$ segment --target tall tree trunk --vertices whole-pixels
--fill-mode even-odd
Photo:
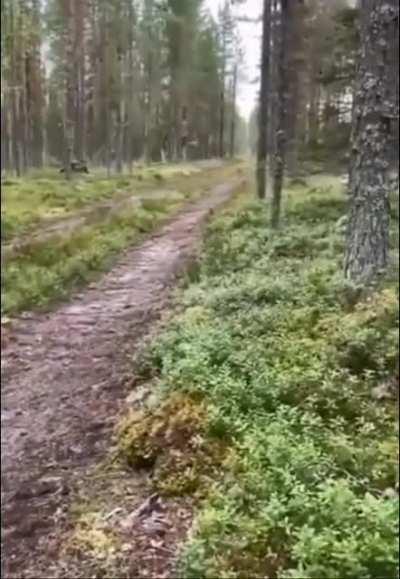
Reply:
[[[85,145],[86,117],[85,113],[86,97],[86,77],[85,73],[86,45],[85,38],[86,34],[87,12],[87,4],[86,0],[75,0],[74,23],[74,53],[73,57],[74,75],[75,114],[74,131],[74,150],[76,157],[80,160],[85,159]]]
[[[75,123],[75,82],[74,57],[75,17],[74,19],[75,0],[63,0],[63,5],[65,22],[64,45],[64,56],[65,78],[66,87],[65,88],[65,113],[64,124],[65,156],[64,169],[66,178],[70,180],[72,175],[71,168],[71,164],[73,153],[74,127]]]
[[[27,77],[27,81],[29,86],[29,101],[30,107],[29,111],[31,160],[34,167],[43,167],[44,145],[44,103],[42,66],[41,49],[41,22],[40,5],[39,0],[31,0],[32,27],[29,56],[29,65]]]
[[[257,191],[259,199],[264,199],[266,195],[267,175],[267,158],[268,146],[267,142],[268,132],[268,116],[270,101],[270,55],[271,33],[271,0],[264,0],[263,17],[262,49],[261,60],[261,82],[259,102],[258,136],[257,159]]]
[[[281,17],[280,36],[281,40],[280,44],[278,66],[278,109],[276,139],[276,152],[274,160],[274,171],[273,194],[271,208],[271,227],[276,228],[279,226],[281,213],[281,202],[287,144],[287,127],[286,120],[288,96],[289,85],[288,70],[288,54],[290,25],[292,20],[293,5],[291,5],[291,0],[281,0]]]
[[[234,67],[233,77],[232,84],[232,111],[231,120],[230,143],[230,155],[231,159],[235,157],[236,144],[235,139],[236,141],[236,109],[237,87],[238,66],[237,62]]]
[[[127,96],[128,100],[127,113],[127,126],[125,136],[125,157],[127,160],[129,168],[129,173],[132,173],[133,167],[133,158],[132,135],[134,120],[132,110],[132,105],[134,97],[134,40],[135,14],[133,7],[132,2],[129,2],[128,7],[129,30],[128,41],[128,87]]]
[[[319,114],[321,93],[321,89],[320,84],[316,77],[316,72],[313,67],[311,77],[310,94],[309,101],[308,124],[308,135],[307,144],[314,145],[318,142],[319,130]]]
[[[145,114],[144,127],[144,155],[146,163],[150,164],[152,160],[152,119],[153,105],[152,82],[152,62],[150,57],[148,65],[148,74],[146,92]]]
[[[293,80],[292,87],[290,91],[290,100],[288,108],[287,121],[287,172],[290,177],[294,178],[298,174],[299,166],[299,152],[300,130],[299,115],[300,95],[298,79]]]
[[[10,89],[11,107],[11,120],[12,150],[13,168],[18,178],[21,174],[20,138],[20,133],[19,126],[20,124],[18,103],[19,99],[19,91],[20,91],[18,75],[18,65],[15,42],[16,33],[15,18],[15,9],[12,1],[10,4],[10,49],[11,71],[11,85]]]
[[[278,67],[280,44],[280,13],[278,8],[279,0],[272,0],[271,13],[271,44],[270,67],[270,88],[269,92],[270,98],[269,109],[268,113],[269,117],[269,126],[267,132],[267,151],[268,163],[267,172],[270,176],[274,176],[274,163],[276,151],[277,111],[278,113],[278,96],[277,91]],[[268,194],[268,185],[267,192]]]
[[[25,2],[20,2],[19,7],[17,25],[17,41],[16,46],[18,50],[17,54],[18,84],[18,102],[19,110],[18,114],[19,120],[19,143],[21,164],[24,173],[30,165],[29,152],[29,130],[28,107],[27,89],[26,68],[26,54],[27,50],[26,43],[26,33],[27,7]]]
[[[87,153],[88,157],[92,159],[97,150],[96,131],[97,126],[96,117],[99,116],[101,88],[100,75],[101,68],[100,61],[102,53],[99,40],[99,29],[98,6],[96,0],[89,0],[88,11],[88,39],[87,43],[88,57],[88,69],[86,85],[86,137],[85,135]]]
[[[125,112],[125,100],[122,94],[119,106],[117,118],[117,131],[116,154],[116,167],[117,173],[121,174],[123,171],[123,163],[124,141]]]
[[[101,5],[101,16],[100,33],[101,49],[102,53],[100,71],[101,81],[101,108],[104,118],[98,120],[103,123],[104,131],[104,139],[105,151],[104,160],[107,171],[107,176],[111,175],[112,164],[114,155],[113,148],[113,118],[111,106],[111,83],[112,81],[110,55],[111,49],[109,9],[108,0],[104,0]]]
[[[380,272],[384,271],[388,263],[389,243],[389,221],[390,217],[389,196],[388,148],[390,144],[390,133],[389,129],[391,120],[398,113],[390,84],[390,51],[391,35],[398,33],[399,6],[397,0],[361,0],[361,55],[355,97],[352,143],[352,157],[350,171],[350,210],[345,261],[345,276],[358,283],[368,283],[376,278]]]
[[[287,118],[287,171],[290,176],[295,177],[298,172],[298,157],[300,125],[299,121],[301,109],[303,105],[302,100],[301,82],[305,78],[301,76],[304,71],[304,58],[302,57],[304,45],[304,17],[305,13],[301,2],[295,1],[293,7],[293,19],[288,40],[289,41],[288,74],[288,98],[286,120]]]
[[[9,129],[9,125],[7,111],[8,104],[6,96],[2,96],[1,111],[1,131],[2,135],[1,142],[1,174],[3,174],[3,171],[7,171],[10,165],[9,150],[10,136]],[[6,83],[3,81],[4,85]]]
[[[220,108],[219,131],[219,155],[222,160],[225,155],[225,145],[224,141],[225,135],[225,71],[223,74],[222,87],[220,93]]]
[[[180,132],[181,138],[180,144],[181,152],[181,158],[185,163],[187,160],[187,152],[189,132],[188,129],[188,106],[183,106],[181,114]]]

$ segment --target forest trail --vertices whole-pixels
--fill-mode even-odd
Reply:
[[[55,531],[57,514],[68,501],[68,495],[74,484],[104,453],[109,443],[110,434],[126,397],[127,386],[121,378],[128,354],[132,356],[168,304],[176,278],[192,260],[201,237],[202,226],[210,212],[225,203],[244,181],[239,180],[218,186],[206,197],[191,203],[140,246],[127,250],[114,269],[67,304],[50,313],[22,315],[2,336],[2,413],[1,436],[2,458],[2,537],[7,558],[2,577],[25,577],[27,562],[42,554]]]
[[[103,222],[109,217],[120,215],[134,207],[139,207],[144,200],[158,196],[167,196],[173,189],[168,181],[164,179],[156,189],[149,186],[147,190],[143,189],[140,193],[129,191],[121,191],[109,199],[90,203],[80,209],[62,216],[53,217],[40,221],[34,225],[33,229],[6,242],[1,244],[1,251],[2,259],[6,260],[15,257],[19,254],[34,247],[69,237],[86,227]],[[217,159],[192,162],[196,172],[205,172],[210,173],[224,167],[224,163]],[[184,167],[181,173],[190,177],[191,170]]]

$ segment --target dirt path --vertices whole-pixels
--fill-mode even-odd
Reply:
[[[92,203],[61,217],[53,217],[36,224],[32,230],[20,235],[1,245],[1,251],[2,259],[10,259],[36,246],[45,244],[51,241],[68,237],[85,227],[103,222],[110,216],[120,214],[134,206],[140,206],[143,200],[154,197],[167,197],[169,193],[176,193],[173,180],[167,178],[163,180],[158,189],[152,188],[150,183],[139,191],[133,192],[120,191],[109,199]],[[180,177],[186,179],[199,173],[209,174],[210,178],[225,166],[221,160],[209,160],[204,162],[199,161],[193,164],[194,169],[188,170],[182,167]],[[178,170],[175,180],[179,174]]]
[[[169,289],[193,256],[201,234],[201,226],[211,211],[226,201],[239,185],[239,182],[218,186],[210,195],[190,205],[142,245],[126,252],[114,269],[72,302],[49,314],[27,316],[16,321],[5,336],[2,352],[2,408],[1,441],[2,463],[2,527],[5,555],[2,577],[26,577],[27,562],[46,555],[49,537],[54,533],[55,513],[66,501],[76,479],[104,454],[113,425],[126,395],[121,373],[127,354],[134,352],[168,303]]]

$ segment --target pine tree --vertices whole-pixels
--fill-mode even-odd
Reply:
[[[274,229],[280,225],[281,205],[281,201],[284,173],[286,156],[287,138],[287,128],[286,117],[288,110],[289,74],[288,73],[288,59],[289,43],[293,13],[293,6],[289,0],[281,0],[280,17],[280,37],[277,68],[277,116],[276,139],[276,150],[274,160],[273,193],[271,208],[271,224]]]
[[[270,59],[271,37],[271,0],[264,0],[263,19],[262,49],[261,62],[261,82],[258,115],[259,113],[258,127],[257,168],[257,189],[259,198],[264,200],[266,193],[267,158],[268,118],[271,94],[270,83]]]
[[[357,81],[353,121],[352,156],[350,178],[350,210],[345,263],[345,275],[357,283],[370,283],[387,267],[389,250],[389,166],[388,159],[391,142],[390,135],[391,120],[398,115],[396,103],[390,84],[392,61],[390,57],[390,48],[393,36],[399,33],[399,9],[397,0],[361,0],[361,55]]]

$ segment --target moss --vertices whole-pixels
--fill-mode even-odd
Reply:
[[[67,544],[65,548],[66,552],[84,552],[91,555],[95,559],[107,560],[116,553],[119,543],[116,534],[102,522],[101,516],[95,513],[91,513],[82,516],[77,522],[74,532]]]
[[[355,305],[352,311],[340,318],[334,315],[325,317],[318,326],[318,333],[330,335],[330,341],[334,346],[337,359],[341,366],[348,369],[355,375],[361,375],[367,371],[382,373],[390,376],[394,374],[398,357],[398,333],[396,327],[398,320],[398,301],[396,292],[393,288],[383,290],[375,293]]]
[[[155,409],[147,409],[130,413],[120,426],[118,435],[119,443],[119,453],[131,468],[153,468],[153,484],[158,491],[166,495],[179,495],[190,494],[200,491],[202,486],[210,477],[217,466],[221,464],[224,454],[223,444],[218,441],[206,444],[205,436],[207,427],[206,410],[202,402],[182,394],[173,394]]]

